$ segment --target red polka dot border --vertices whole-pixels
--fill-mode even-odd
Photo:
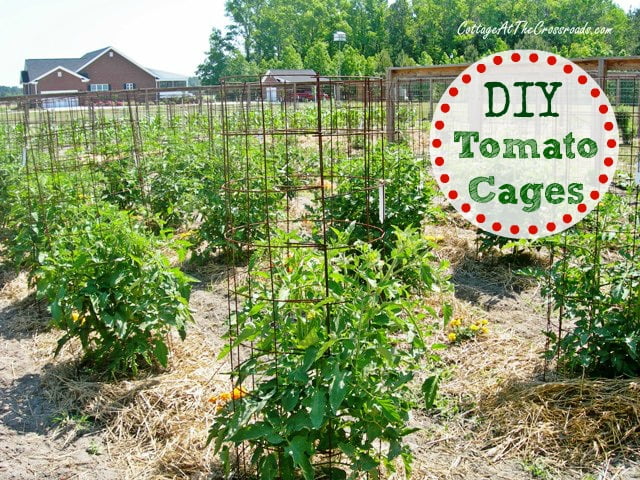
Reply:
[[[481,75],[504,64],[505,58],[514,63],[524,63],[528,60],[532,65],[541,61],[550,66],[560,68],[565,75],[575,78],[576,86],[587,86],[590,78],[582,70],[550,53],[545,58],[535,52],[523,56],[520,52],[496,54],[475,65],[473,73],[470,68],[459,77],[464,86],[474,83],[474,75]],[[474,219],[476,223],[495,233],[508,232],[514,236],[524,231],[528,232],[531,236],[535,236],[542,232],[554,233],[558,228],[557,222],[548,222],[543,225],[503,225],[501,221],[495,220],[489,220],[488,213],[475,211],[472,203],[464,202],[459,205],[459,209],[468,219]],[[606,173],[599,173],[597,180],[600,185],[607,185],[615,172],[615,162],[613,156],[606,156],[602,161],[602,165],[608,169]],[[445,194],[450,200],[458,200],[460,196],[457,190],[446,188],[446,184],[450,183],[451,178],[449,174],[441,173],[438,179]],[[606,97],[599,86],[589,87],[589,94],[594,100]],[[576,222],[576,218],[572,212],[566,212],[561,217],[561,223],[569,226]],[[588,206],[584,203],[579,203],[572,208],[580,217],[587,212]],[[601,101],[596,106],[598,112],[603,115],[609,113],[609,106]],[[592,190],[585,193],[590,199],[595,201],[601,199],[601,193],[597,190]],[[453,98],[457,97],[460,93],[459,88],[453,86],[448,88],[445,94]],[[615,126],[612,121],[607,120],[602,125],[603,130],[609,133],[614,131]],[[433,162],[436,167],[444,167],[446,163],[446,158],[439,156],[435,156]],[[443,114],[450,113],[452,106],[445,101],[440,103],[439,108]],[[618,146],[616,138],[609,138],[606,142],[607,149],[614,149]],[[436,120],[433,125],[436,131],[442,131],[445,127],[445,122],[441,120]],[[442,144],[442,140],[436,137],[431,140],[432,147],[439,148]]]

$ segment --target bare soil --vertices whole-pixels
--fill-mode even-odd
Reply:
[[[46,311],[42,305],[37,303],[33,293],[28,287],[24,274],[16,275],[5,269],[0,274],[0,479],[94,479],[98,480],[117,478],[117,472],[111,469],[106,447],[99,431],[95,431],[72,412],[62,412],[48,398],[42,381],[52,361],[50,356],[43,356],[37,347],[37,338],[46,331]]]

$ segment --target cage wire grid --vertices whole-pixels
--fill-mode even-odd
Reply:
[[[0,102],[2,169],[13,169],[21,185],[0,185],[11,190],[19,218],[9,218],[7,205],[0,207],[0,227],[16,220],[29,223],[34,236],[25,255],[37,257],[39,241],[49,242],[60,225],[51,212],[71,205],[84,208],[100,219],[102,201],[131,212],[130,221],[158,232],[166,224],[185,234],[207,224],[203,207],[181,208],[179,199],[191,195],[188,186],[177,187],[171,214],[154,193],[172,186],[171,159],[183,160],[180,168],[192,170],[191,182],[206,182],[211,192],[224,196],[224,214],[216,222],[227,226],[224,245],[207,236],[200,248],[224,249],[227,242],[233,246],[228,253],[229,319],[243,311],[244,302],[259,299],[271,305],[274,349],[262,353],[246,341],[231,350],[231,370],[241,367],[246,360],[263,353],[274,358],[276,366],[283,355],[297,352],[280,350],[277,309],[302,313],[308,307],[322,303],[324,321],[331,317],[331,304],[324,304],[331,266],[326,257],[330,249],[347,249],[348,245],[332,245],[332,227],[346,227],[333,213],[346,197],[356,198],[365,208],[355,227],[363,230],[372,243],[379,240],[384,219],[378,215],[386,178],[394,174],[385,170],[385,114],[393,103],[395,140],[408,144],[428,169],[429,130],[433,109],[452,78],[425,75],[392,83],[379,79],[317,77],[314,82],[273,85],[261,78],[227,79],[222,86],[185,89],[190,94],[169,100],[159,98],[159,92],[102,92],[55,96],[59,103],[54,107],[42,104],[47,97],[16,98]],[[566,280],[578,258],[593,265],[596,296],[587,298],[583,305],[593,323],[603,311],[620,311],[627,315],[638,315],[638,305],[611,301],[609,281],[600,274],[613,264],[630,273],[622,281],[629,290],[639,289],[638,262],[640,135],[640,74],[610,72],[599,80],[616,112],[620,133],[618,170],[609,191],[616,204],[608,209],[598,206],[589,222],[583,222],[574,229],[588,239],[580,243],[567,231],[548,250],[549,263],[559,265],[560,280]],[[318,252],[324,263],[323,276],[305,287],[312,296],[284,299],[276,288],[276,271],[297,251]],[[566,291],[556,298],[547,297],[547,331],[562,337],[573,327],[565,306],[576,299]],[[251,472],[243,446],[235,453],[238,472]],[[262,379],[254,375],[243,379],[251,391]],[[233,338],[242,335],[238,325],[230,321]],[[545,375],[553,366],[549,357],[545,362]],[[310,102],[307,92],[317,92]]]
[[[230,331],[229,346],[233,389],[246,384],[249,393],[263,382],[274,381],[277,386],[281,380],[279,366],[291,361],[287,357],[304,355],[285,337],[290,331],[284,326],[291,321],[310,322],[308,310],[321,311],[321,327],[330,334],[333,301],[329,301],[330,273],[335,268],[329,257],[329,251],[347,251],[350,243],[338,244],[332,241],[332,229],[345,229],[349,223],[331,216],[332,205],[344,198],[355,197],[363,201],[362,215],[354,224],[370,242],[378,242],[382,236],[378,207],[384,172],[384,131],[381,112],[384,107],[383,81],[379,79],[317,77],[311,82],[293,80],[276,86],[264,78],[229,78],[223,82],[221,91],[225,178],[228,219],[227,238],[233,247],[230,257],[228,278]],[[272,338],[267,349],[251,341],[241,341],[243,330],[238,318],[250,318],[251,314],[269,314]],[[305,279],[292,290],[282,289],[282,271],[290,274],[302,266],[288,262],[300,259],[321,262],[319,277]],[[256,466],[250,464],[248,447],[243,443],[235,449],[235,469],[243,476],[249,475]],[[315,463],[316,467],[339,465],[340,459],[331,440],[332,424],[329,428],[329,446]],[[249,375],[242,374],[244,367],[257,359],[271,367]],[[307,102],[296,101],[300,91],[313,98]],[[295,252],[311,252],[309,256]],[[329,348],[324,355],[332,355]]]

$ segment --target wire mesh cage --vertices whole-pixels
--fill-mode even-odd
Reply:
[[[8,257],[27,272],[37,287],[38,297],[48,301],[53,324],[65,331],[59,347],[75,336],[80,339],[85,358],[100,359],[99,366],[111,370],[135,371],[140,366],[167,365],[167,337],[173,326],[183,335],[185,323],[191,318],[186,305],[189,280],[170,264],[169,254],[181,256],[188,238],[195,255],[218,249],[225,241],[217,226],[224,222],[224,206],[212,192],[218,192],[223,182],[220,131],[220,111],[214,88],[181,92],[179,97],[162,97],[163,92],[107,92],[21,98],[3,104],[5,120],[2,127],[4,155],[2,166],[2,208],[3,244],[8,245]]]
[[[291,384],[298,385],[298,394],[282,400],[291,417],[305,415],[295,404],[304,399],[312,385],[330,382],[327,372],[305,372],[316,361],[308,355],[327,358],[340,353],[331,348],[334,336],[344,320],[336,290],[341,288],[341,256],[357,240],[378,244],[383,238],[385,161],[384,118],[384,85],[381,79],[316,77],[307,80],[291,78],[285,83],[275,84],[266,76],[261,78],[226,79],[221,88],[227,209],[227,239],[235,246],[230,259],[229,288],[229,347],[234,393],[262,398],[272,395],[292,395]],[[242,444],[235,449],[235,469],[242,474],[271,471],[276,477],[288,469],[287,445],[275,442],[268,447]],[[340,436],[336,433],[331,419],[319,420],[310,416],[325,433],[317,445],[316,468],[332,479],[344,460],[336,451]],[[239,415],[248,414],[245,404],[238,404]],[[253,411],[256,418],[269,413]],[[251,454],[261,460],[250,462]]]

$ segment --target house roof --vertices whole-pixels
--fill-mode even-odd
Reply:
[[[25,65],[24,70],[28,75],[26,83],[33,82],[58,68],[63,68],[84,78],[82,69],[110,50],[117,51],[111,47],[105,47],[86,53],[78,58],[29,59],[25,59]],[[188,80],[187,76],[146,68],[133,61],[119,52],[116,52],[153,76],[158,80]]]
[[[189,77],[180,74],[168,72],[160,70],[147,68],[147,70],[155,76],[157,80],[162,81],[188,81]]]
[[[272,77],[277,81],[281,83],[292,83],[315,82],[317,74],[314,70],[308,69],[297,70],[279,69],[273,69],[266,72],[263,78],[263,83],[268,77]]]
[[[77,67],[81,66],[80,59],[66,58],[58,58],[56,59],[29,59],[25,60],[25,66],[24,70],[28,72],[29,80],[32,81],[57,68],[58,67],[62,67],[68,70],[75,72]]]

